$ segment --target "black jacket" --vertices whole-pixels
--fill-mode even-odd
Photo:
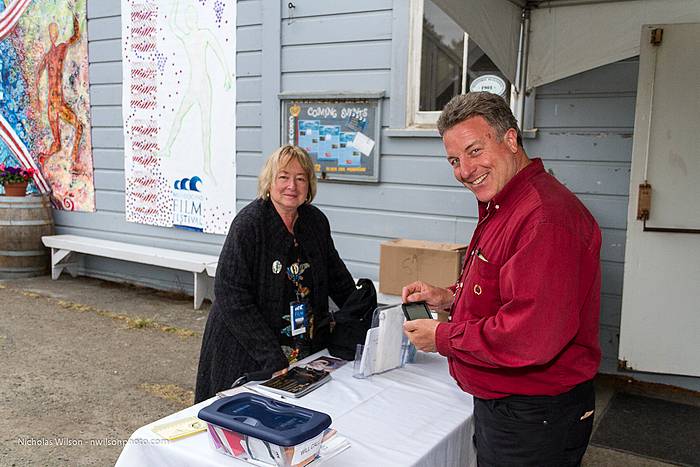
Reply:
[[[285,296],[286,267],[285,260],[293,244],[293,237],[287,230],[281,218],[270,201],[257,199],[240,211],[233,221],[219,259],[215,281],[215,300],[209,315],[203,338],[196,384],[195,403],[204,400],[229,387],[241,374],[266,369],[279,369],[288,365],[279,343],[279,333],[283,325],[282,316],[290,305]],[[311,266],[313,289],[311,296],[311,304],[317,325],[313,343],[314,352],[328,345],[328,297],[340,307],[355,289],[352,277],[335,249],[327,217],[316,207],[304,203],[298,210],[298,217],[294,227],[295,236]],[[275,260],[282,263],[282,270],[276,274],[272,267]]]

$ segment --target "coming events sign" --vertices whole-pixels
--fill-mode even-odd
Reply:
[[[350,180],[370,182],[378,182],[379,140],[381,118],[380,93],[357,94],[308,94],[302,95],[281,94],[283,112],[283,131],[282,140],[290,144],[300,146],[308,152],[314,162],[316,173],[320,180]]]

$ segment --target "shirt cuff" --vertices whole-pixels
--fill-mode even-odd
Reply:
[[[436,349],[438,353],[446,357],[451,357],[451,351],[449,339],[450,332],[453,325],[452,323],[440,323],[436,329]]]

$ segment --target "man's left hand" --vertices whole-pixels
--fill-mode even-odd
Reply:
[[[411,342],[413,344],[420,350],[427,352],[436,352],[436,327],[440,324],[437,320],[427,319],[418,319],[416,320],[406,321],[404,324],[404,332]]]

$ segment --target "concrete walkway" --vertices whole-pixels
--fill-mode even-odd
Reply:
[[[0,282],[0,359],[3,369],[0,385],[0,466],[50,465],[113,465],[125,441],[135,429],[191,404],[202,333],[209,306],[194,312],[190,297],[85,278],[72,279],[67,276],[52,282],[48,276]],[[584,466],[664,466],[669,464],[607,449],[589,447]],[[620,390],[619,381],[608,378],[598,378],[598,415],[602,414],[615,391]]]

